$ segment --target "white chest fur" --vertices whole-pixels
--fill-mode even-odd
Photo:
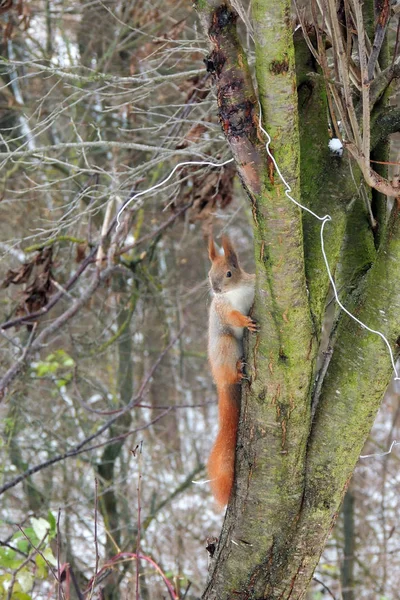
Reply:
[[[229,308],[238,311],[244,315],[248,315],[254,300],[254,282],[251,281],[246,285],[239,286],[229,291],[222,293],[214,293],[210,311],[209,330],[209,355],[214,362],[220,360],[220,336],[224,333],[230,332],[236,339],[238,343],[235,355],[232,359],[237,360],[243,353],[241,343],[243,336],[244,327],[236,327],[228,324],[222,315],[225,311],[229,312]]]
[[[254,300],[254,285],[247,285],[238,287],[223,294],[224,299],[228,300],[233,308],[239,311],[244,315],[248,315],[249,312]]]

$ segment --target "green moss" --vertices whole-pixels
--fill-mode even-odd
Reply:
[[[76,238],[71,236],[61,235],[62,236],[55,237],[45,241],[25,248],[24,251],[28,253],[40,250],[46,247],[51,246],[56,243],[63,242],[68,242],[78,244],[83,244],[87,241],[84,239]]]
[[[209,4],[207,0],[194,0],[194,5],[197,11],[204,11],[208,9],[209,8]]]

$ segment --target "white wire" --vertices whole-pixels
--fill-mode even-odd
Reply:
[[[331,215],[319,216],[310,209],[297,201],[291,196],[292,189],[283,176],[275,159],[270,150],[271,137],[262,125],[262,111],[260,101],[258,101],[259,107],[259,127],[266,137],[267,141],[265,145],[268,156],[270,157],[281,180],[286,188],[285,194],[289,200],[303,210],[307,212],[321,222],[320,238],[321,240],[321,249],[328,276],[332,286],[337,304],[347,315],[365,329],[381,337],[388,349],[395,376],[394,380],[400,380],[400,377],[396,367],[393,353],[387,338],[380,332],[369,327],[361,321],[345,308],[339,299],[336,286],[331,272],[325,251],[323,235],[325,224],[332,220]],[[161,187],[170,180],[178,168],[192,165],[201,166],[205,165],[213,167],[221,167],[233,162],[233,158],[221,163],[215,163],[208,161],[187,161],[178,163],[164,180],[147,189],[140,191],[132,196],[128,201],[117,213],[117,224],[116,231],[121,226],[120,217],[125,209],[136,199]]]
[[[190,161],[178,163],[173,169],[169,175],[165,179],[151,187],[147,189],[140,191],[132,196],[117,213],[117,222],[116,231],[121,226],[120,217],[125,209],[130,205],[132,201],[161,187],[169,181],[172,177],[178,168],[182,166],[189,166],[194,165],[201,166],[205,165],[215,167],[221,167],[225,165],[234,161],[234,159],[232,158],[222,163],[215,163],[207,161]]]
[[[206,480],[192,480],[192,483],[198,485],[204,485],[213,481],[213,479],[208,479]]]
[[[389,449],[389,450],[383,453],[379,453],[364,455],[360,455],[359,459],[360,458],[362,459],[369,458],[381,457],[391,454],[393,447],[400,444],[400,442],[393,440]]]
[[[271,159],[280,178],[286,188],[285,194],[289,200],[303,210],[309,213],[321,222],[321,227],[320,234],[322,255],[325,263],[327,273],[334,292],[336,301],[340,308],[352,319],[368,331],[381,337],[387,346],[395,375],[395,380],[400,380],[399,372],[396,367],[393,353],[390,345],[386,337],[379,331],[372,329],[361,321],[345,308],[339,299],[337,290],[329,265],[326,253],[325,254],[324,238],[323,236],[325,224],[333,219],[328,214],[322,217],[318,215],[311,210],[294,199],[291,195],[292,189],[283,176],[278,166],[274,157],[270,151],[269,147],[271,142],[271,138],[267,131],[263,128],[261,120],[262,118],[262,111],[260,101],[258,101],[259,105],[259,125],[261,130],[267,138],[267,141],[265,145],[268,155]]]

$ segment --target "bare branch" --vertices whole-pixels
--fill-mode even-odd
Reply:
[[[356,147],[361,147],[362,143],[360,131],[355,112],[350,85],[348,66],[346,60],[346,52],[344,48],[341,32],[336,10],[336,5],[335,0],[328,0],[328,8],[331,26],[332,28],[332,39],[334,50],[334,56],[338,63],[338,71],[341,83],[343,84],[344,97],[346,110],[350,121],[352,132],[350,139],[355,141]]]
[[[367,64],[367,57],[365,43],[365,32],[361,4],[356,1],[354,5],[355,9],[358,37],[359,52],[361,75],[362,97],[362,113],[363,117],[362,122],[362,152],[364,156],[365,164],[367,168],[369,167],[370,143],[370,109],[369,88],[369,84]]]
[[[66,324],[88,301],[94,293],[102,281],[106,279],[115,271],[116,267],[112,267],[100,273],[95,273],[92,282],[84,293],[61,315],[42,331],[33,343],[27,345],[23,353],[16,363],[10,368],[0,381],[0,400],[3,399],[9,385],[15,378],[23,368],[27,357],[33,352],[39,349],[53,333]]]
[[[400,77],[400,55],[394,62],[394,63],[381,72],[370,84],[370,108],[372,109],[376,103],[388,87],[393,80]]]
[[[387,139],[392,134],[400,131],[400,108],[392,107],[388,107],[380,110],[374,121],[371,133],[371,151],[382,141]],[[392,184],[395,184],[394,180]]]
[[[153,73],[154,71],[148,72],[144,72],[136,76],[119,77],[86,68],[90,72],[89,75],[83,75],[58,68],[37,63],[31,60],[24,61],[14,60],[9,60],[2,58],[2,62],[5,66],[18,67],[37,69],[35,76],[43,73],[47,73],[65,80],[75,81],[81,83],[92,83],[100,81],[119,84],[145,83],[150,86],[155,83],[167,81],[172,81],[180,79],[186,79],[198,75],[204,75],[204,69],[193,69],[193,70],[171,73],[162,75]]]
[[[7,152],[0,152],[0,159],[25,158],[29,156],[38,159],[43,159],[50,152],[54,152],[71,149],[75,149],[81,151],[85,149],[97,149],[136,150],[144,152],[157,152],[162,154],[167,157],[172,157],[178,155],[195,155],[204,158],[205,154],[195,150],[191,147],[190,149],[174,149],[168,150],[163,147],[144,144],[140,144],[132,142],[120,142],[105,140],[101,141],[87,142],[83,141],[70,143],[62,143],[25,150],[10,150]],[[209,145],[207,141],[202,145],[205,149]],[[5,167],[3,162],[0,167]]]
[[[390,0],[385,0],[381,11],[378,17],[375,29],[375,36],[371,53],[369,58],[367,70],[369,80],[372,80],[376,63],[378,59],[386,34],[387,27],[390,20]],[[359,8],[359,4],[356,1],[355,6]]]
[[[114,443],[148,427],[161,419],[172,410],[172,406],[168,408],[148,423],[135,429],[108,440],[100,444],[85,448],[87,444],[107,430],[124,414],[131,410],[142,399],[144,392],[160,363],[173,345],[176,343],[183,331],[184,325],[176,336],[170,342],[159,356],[143,380],[138,392],[124,408],[115,416],[110,419],[105,423],[93,434],[87,437],[73,448],[66,452],[35,466],[28,469],[23,473],[0,488],[0,495],[9,489],[13,487],[31,475],[58,462],[62,461],[66,459],[97,448]]]

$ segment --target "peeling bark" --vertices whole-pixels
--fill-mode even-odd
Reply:
[[[211,52],[205,61],[207,70],[214,74],[218,104],[218,113],[222,128],[226,136],[236,163],[238,171],[245,189],[252,200],[260,193],[263,167],[266,161],[266,155],[263,145],[260,141],[258,130],[258,105],[246,57],[240,43],[236,28],[237,14],[228,3],[211,3],[205,8],[200,8],[201,3],[197,1],[197,6],[204,28],[207,32],[212,48]]]

